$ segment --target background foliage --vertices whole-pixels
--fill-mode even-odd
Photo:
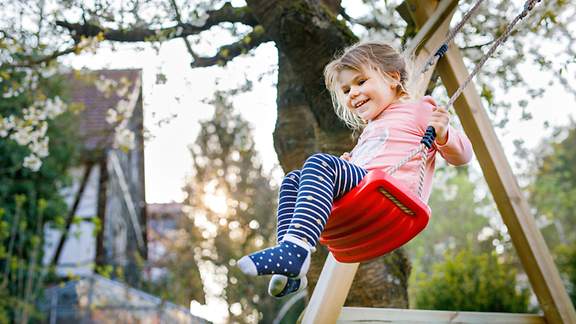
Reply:
[[[59,190],[70,183],[67,171],[78,159],[79,148],[75,131],[75,114],[69,111],[48,122],[47,133],[50,139],[49,149],[50,154],[36,173],[22,165],[22,160],[30,153],[28,148],[8,139],[0,139],[0,242],[0,269],[2,273],[0,287],[0,322],[24,321],[31,316],[37,320],[40,315],[35,312],[35,303],[42,295],[42,288],[49,271],[41,266],[44,239],[43,232],[45,224],[61,225],[68,208]],[[54,76],[50,78],[39,78],[38,86],[9,99],[0,99],[0,111],[10,113],[16,116],[21,115],[24,108],[28,107],[40,97],[53,97],[62,94],[62,79]],[[16,73],[7,75],[9,82],[17,82],[22,75]]]

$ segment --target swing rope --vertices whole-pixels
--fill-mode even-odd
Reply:
[[[507,25],[505,32],[496,39],[486,54],[484,54],[473,70],[452,96],[446,106],[447,108],[453,105],[453,104],[464,90],[472,79],[480,70],[488,59],[495,51],[501,44],[505,42],[513,30],[516,24],[522,19],[527,16],[530,11],[534,8],[535,4],[542,0],[527,0],[524,5],[523,11],[515,17],[513,21]]]
[[[450,98],[445,108],[451,107],[471,81],[474,76],[478,73],[485,63],[502,43],[504,43],[512,32],[517,23],[529,14],[529,13],[540,0],[527,0],[521,13],[516,16],[506,27],[505,31],[495,40],[490,48],[481,58],[473,70]],[[393,174],[419,153],[421,154],[421,160],[419,170],[419,180],[417,192],[418,197],[422,199],[422,192],[424,183],[426,162],[428,158],[428,150],[430,149],[435,138],[435,129],[429,126],[419,146],[411,152],[388,171],[389,174]],[[479,0],[466,14],[457,26],[451,30],[449,34],[443,43],[434,54],[429,57],[419,73],[424,73],[440,59],[445,55],[448,49],[448,44],[452,41],[456,34],[477,9],[484,0]]]
[[[441,46],[437,49],[435,53],[429,56],[417,74],[418,75],[426,73],[429,69],[437,63],[440,58],[444,56],[444,55],[448,49],[448,44],[454,39],[456,35],[462,28],[466,22],[470,19],[480,6],[484,0],[478,0],[470,10],[466,13],[458,24],[453,28],[449,32],[446,38]]]

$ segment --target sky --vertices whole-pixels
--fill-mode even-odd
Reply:
[[[95,54],[87,53],[77,56],[66,56],[63,61],[74,68],[111,69],[137,68],[143,70],[143,98],[147,138],[145,146],[146,199],[148,203],[179,202],[184,198],[182,188],[191,172],[191,158],[187,147],[194,141],[199,130],[199,121],[211,118],[213,108],[202,101],[211,98],[215,89],[227,89],[242,84],[246,78],[253,81],[254,87],[250,92],[234,97],[233,104],[237,112],[252,124],[256,146],[261,155],[265,169],[271,170],[278,164],[272,136],[276,119],[276,47],[271,43],[264,44],[254,51],[255,56],[237,57],[224,68],[216,67],[193,69],[189,67],[190,58],[181,40],[174,40],[163,44],[158,52],[147,47],[135,52],[136,45],[118,46],[114,52],[105,43]],[[528,108],[534,118],[529,121],[519,121],[520,111],[518,107],[512,108],[511,121],[507,127],[496,131],[513,169],[517,172],[523,171],[519,167],[526,164],[512,154],[514,150],[513,139],[524,139],[527,148],[533,149],[545,138],[550,136],[552,130],[543,128],[545,120],[553,126],[567,125],[569,116],[575,117],[575,98],[559,86],[547,87],[545,95],[541,98],[529,101]],[[526,63],[524,69],[535,83],[550,78]],[[202,315],[216,322],[224,321],[213,312],[207,312],[205,308]],[[161,84],[156,82],[158,73],[166,74],[167,83]],[[212,310],[226,307],[217,301],[212,301]],[[512,92],[509,99],[521,98],[523,93]],[[281,171],[273,174],[278,181],[281,177]]]

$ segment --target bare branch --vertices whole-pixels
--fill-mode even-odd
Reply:
[[[78,40],[81,36],[90,37],[103,33],[104,39],[112,41],[129,42],[153,41],[163,37],[168,39],[185,37],[198,34],[209,29],[214,26],[224,22],[240,23],[251,26],[256,26],[257,22],[248,7],[233,7],[230,3],[226,3],[220,9],[207,12],[208,17],[205,23],[201,26],[196,26],[189,23],[176,23],[173,27],[155,29],[141,28],[136,28],[128,30],[104,28],[93,24],[85,23],[71,23],[67,21],[56,21],[56,25],[66,28],[72,33],[74,38]]]
[[[37,58],[31,58],[20,60],[20,62],[15,64],[6,64],[0,65],[0,70],[6,69],[19,68],[28,68],[39,65],[45,63],[49,63],[54,60],[61,56],[76,52],[78,51],[78,46],[76,44],[65,50],[57,51],[53,52],[52,54]]]
[[[218,54],[212,57],[199,57],[190,65],[193,67],[205,67],[215,65],[223,65],[227,62],[240,55],[246,53],[252,49],[263,43],[271,40],[264,31],[263,27],[258,25],[253,30],[253,31],[237,42],[224,46],[219,49]]]
[[[480,49],[486,46],[491,45],[494,41],[495,40],[491,40],[489,41],[484,43],[473,45],[463,46],[465,47],[460,47],[460,50],[464,51],[471,50],[475,50]]]
[[[171,0],[171,4],[175,13],[175,17],[179,25],[183,24],[180,13],[179,9],[175,1],[176,0]],[[188,52],[193,57],[194,61],[198,60],[198,56],[197,55],[193,50],[189,41],[187,37],[183,37],[184,42]]]
[[[368,29],[382,30],[386,30],[393,31],[395,26],[391,25],[386,25],[380,22],[375,18],[369,19],[371,20],[365,19],[357,19],[352,17],[348,15],[343,7],[340,7],[338,13],[347,21],[353,24],[358,24]],[[395,32],[394,31],[394,35],[398,38],[402,38],[403,37]]]

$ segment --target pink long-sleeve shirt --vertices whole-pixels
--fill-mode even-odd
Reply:
[[[429,119],[436,104],[431,97],[426,96],[417,102],[409,102],[395,103],[389,106],[375,119],[369,122],[360,136],[357,144],[351,153],[351,162],[368,170],[379,169],[386,170],[395,165],[419,145],[427,127]],[[429,200],[435,164],[435,158],[437,151],[449,163],[453,165],[462,165],[468,163],[473,155],[471,143],[464,133],[450,126],[447,135],[447,141],[443,146],[435,142],[429,151],[425,172],[424,182],[421,199],[425,202]],[[417,192],[419,167],[421,162],[419,154],[393,174],[395,178],[403,182],[413,193]]]

